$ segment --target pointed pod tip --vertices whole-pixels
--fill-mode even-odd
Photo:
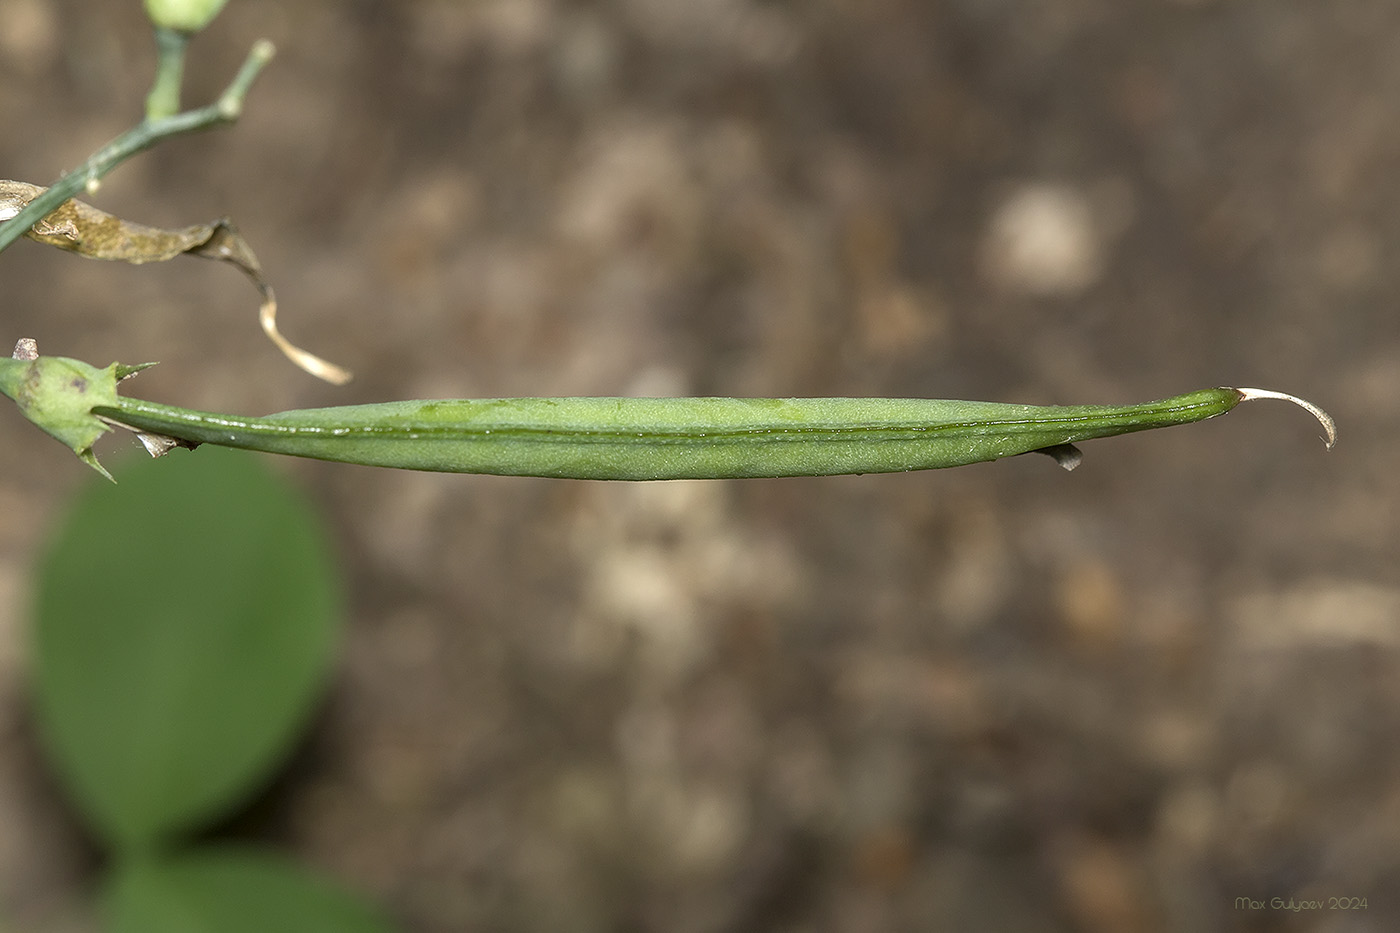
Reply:
[[[1271,390],[1254,388],[1235,388],[1242,402],[1258,399],[1273,399],[1291,402],[1307,411],[1315,417],[1324,430],[1324,440],[1327,449],[1333,449],[1337,440],[1337,431],[1334,419],[1324,410],[1315,404],[1296,396]]]

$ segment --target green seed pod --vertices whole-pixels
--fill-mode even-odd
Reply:
[[[70,359],[38,357],[33,341],[23,340],[11,360],[0,360],[0,391],[14,399],[26,415],[100,471],[90,445],[107,425],[135,430],[150,452],[158,456],[177,446],[220,445],[302,457],[400,469],[604,480],[720,479],[894,472],[958,466],[1031,452],[1047,453],[1068,470],[1079,463],[1078,442],[1204,420],[1227,412],[1242,401],[1260,398],[1284,399],[1308,409],[1322,424],[1328,448],[1337,438],[1332,419],[1318,407],[1293,396],[1267,390],[1219,387],[1132,406],[1041,406],[954,400],[867,398],[519,398],[408,401],[291,411],[260,417],[244,417],[178,408],[117,395],[116,383],[150,364],[97,369]]]
[[[145,0],[145,7],[149,18],[155,26],[187,33],[197,32],[206,27],[225,5],[226,0]]]
[[[704,398],[523,398],[397,402],[288,412],[262,417],[241,417],[193,411],[127,398],[94,409],[104,420],[187,445],[209,443],[319,459],[405,469],[586,479],[647,480],[690,478],[741,478],[909,471],[962,465],[1036,451],[1048,453],[1068,469],[1078,462],[1075,442],[1202,420],[1228,411],[1244,397],[1236,389],[1219,387],[1141,405],[1048,407],[948,400],[833,398],[766,399]]]

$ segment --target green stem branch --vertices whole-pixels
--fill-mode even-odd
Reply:
[[[66,174],[30,202],[12,219],[0,223],[0,252],[27,232],[38,222],[84,189],[92,190],[103,177],[121,163],[165,138],[194,132],[235,121],[241,113],[244,98],[256,77],[271,59],[275,50],[268,40],[259,40],[252,48],[241,69],[216,102],[201,108],[152,119],[150,116],[97,151],[81,166]],[[159,76],[151,95],[156,95],[162,80]]]
[[[152,88],[146,99],[146,121],[155,121],[175,115],[180,111],[180,99],[186,50],[192,34],[170,28],[158,27],[154,30],[157,49],[157,66]]]

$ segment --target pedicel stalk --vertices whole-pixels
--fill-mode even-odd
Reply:
[[[881,398],[527,398],[407,401],[290,411],[256,418],[196,411],[120,396],[116,384],[151,364],[96,367],[70,358],[38,356],[33,340],[21,340],[12,359],[0,359],[0,388],[28,418],[110,479],[93,454],[91,445],[112,426],[134,430],[154,456],[178,447],[212,444],[333,461],[402,469],[583,479],[640,480],[806,476],[907,471],[957,466],[1031,452],[1048,453],[1068,470],[1079,464],[1076,442],[1204,420],[1228,412],[1241,401],[1272,397],[1297,403],[1319,419],[1329,448],[1336,442],[1335,424],[1322,409],[1294,396],[1260,389],[1210,388],[1143,404],[1120,406],[1038,406],[971,401]]]

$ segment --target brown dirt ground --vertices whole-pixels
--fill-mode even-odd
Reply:
[[[394,473],[315,463],[281,463],[328,514],[351,582],[349,639],[330,701],[291,768],[228,832],[275,841],[378,898],[412,931],[692,932],[1373,930],[1400,928],[1400,327],[1400,6],[1383,0],[820,0],[514,0],[382,2],[235,0],[194,48],[188,98],[209,99],[260,35],[280,47],[238,127],[166,144],[111,175],[96,203],[135,220],[176,225],[232,214],[263,258],[291,337],[359,371],[350,388],[323,387],[289,367],[257,331],[253,293],[233,270],[191,260],[140,269],[89,263],[25,242],[0,257],[7,334],[89,362],[163,360],[140,380],[144,397],[240,413],[408,397],[538,394],[912,395],[1045,402],[1133,401],[1220,383],[1286,388],[1332,408],[1343,436],[1327,454],[1302,412],[1263,402],[1206,425],[1095,443],[1072,476],[1037,457],[918,475],[632,485]],[[36,753],[22,686],[26,573],[66,500],[93,476],[6,406],[0,424],[0,909],[23,930],[83,929],[78,902],[98,863]],[[136,1],[4,0],[0,19],[0,175],[44,183],[131,122],[150,78],[151,42]],[[1324,902],[1303,912],[1267,907],[1272,897]]]

